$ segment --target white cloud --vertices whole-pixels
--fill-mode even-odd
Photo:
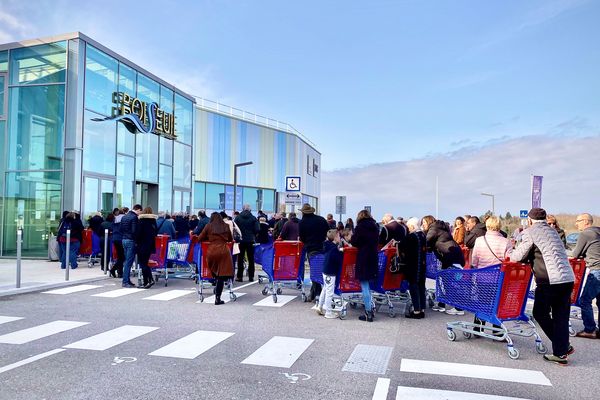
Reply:
[[[600,148],[600,136],[584,137],[545,136],[538,135],[506,140],[478,147],[472,146],[453,152],[414,160],[371,165],[364,167],[322,172],[321,214],[335,211],[335,195],[347,195],[348,216],[355,218],[357,212],[367,205],[372,206],[375,217],[379,218],[386,212],[405,217],[435,214],[435,184],[437,175],[439,182],[440,218],[449,219],[466,213],[479,215],[491,208],[491,198],[482,196],[482,192],[495,194],[496,212],[504,214],[508,211],[513,215],[521,209],[530,208],[530,174],[544,175],[542,206],[553,212],[583,212],[600,213],[600,180],[597,175],[597,166],[600,161],[600,153],[590,150]]]

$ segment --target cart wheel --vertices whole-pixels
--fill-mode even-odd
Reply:
[[[433,308],[433,307],[435,304],[433,300],[431,299],[430,298],[428,302],[429,308]]]
[[[394,309],[395,308],[390,308],[388,312],[389,317],[394,318],[395,318],[396,314],[396,313]]]
[[[514,360],[518,359],[520,355],[519,350],[513,347],[512,347],[508,349],[508,357]]]
[[[302,293],[301,296],[302,302],[307,302],[308,299],[306,294],[304,293]],[[279,294],[281,294],[280,292]]]
[[[272,295],[273,299],[273,302],[276,303],[277,303],[277,295],[275,294]]]
[[[447,330],[447,336],[450,341],[454,341],[456,340],[456,336],[455,332],[451,330]]]
[[[235,301],[237,300],[237,297],[235,293],[230,293],[230,300]]]
[[[282,289],[281,288],[277,288],[276,293],[279,295],[283,294],[282,293]]]
[[[261,284],[263,283],[263,278],[262,277],[258,277],[258,283]]]
[[[200,302],[202,303],[204,300],[204,296],[202,295],[200,295]]]
[[[547,353],[547,349],[543,342],[540,342],[536,343],[536,351],[540,354],[545,354]]]
[[[301,290],[302,289],[303,283],[301,282],[297,282],[296,284],[296,288],[297,290]]]
[[[569,330],[569,336],[574,337],[576,334],[575,330],[570,325]]]
[[[472,335],[472,333],[470,332],[463,332],[463,336],[467,339],[471,339]]]
[[[349,303],[350,307],[350,308],[355,309],[357,308],[357,304],[353,302],[351,302]]]
[[[169,286],[168,285],[168,281],[165,281],[165,287]]]
[[[344,307],[344,310],[343,308],[339,314],[339,318],[342,320],[346,319],[347,315],[347,311]]]
[[[264,287],[266,288],[263,288],[262,293],[262,295],[266,296],[268,293],[268,288]]]

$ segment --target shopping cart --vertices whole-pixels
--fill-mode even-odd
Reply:
[[[168,242],[168,247],[166,259],[165,276],[165,286],[168,286],[168,280],[172,278],[195,279],[197,275],[196,272],[196,267],[194,263],[194,250],[198,241],[198,236],[192,234],[191,237],[187,237],[174,240]]]
[[[396,247],[390,247],[379,252],[378,273],[377,278],[370,286],[372,292],[373,303],[377,312],[382,305],[387,305],[388,309],[388,315],[393,318],[397,315],[394,307],[394,302],[402,304],[405,308],[410,307],[411,301],[410,295],[407,291],[407,284],[402,274],[392,273],[390,269],[391,261],[396,253]]]
[[[259,244],[255,245],[254,250],[254,257],[255,265],[257,264],[262,267],[263,263],[263,255],[265,251],[273,248],[273,242],[263,244]],[[268,281],[268,277],[266,274],[258,273],[257,274],[258,281],[261,285],[264,281]],[[244,268],[248,267],[247,266],[247,262],[248,261],[244,260]]]
[[[511,335],[528,337],[535,336],[536,351],[541,354],[545,354],[547,350],[540,337],[532,321],[525,313],[526,300],[533,272],[528,264],[505,262],[500,265],[477,269],[466,270],[455,268],[439,271],[437,275],[437,290],[436,294],[439,301],[473,313],[482,323],[478,324],[473,322],[461,321],[447,323],[447,338],[452,341],[456,340],[456,331],[460,331],[467,339],[475,335],[498,341],[507,341],[508,356],[512,359],[519,359],[519,351],[514,347]],[[499,327],[487,327],[483,322],[489,322]]]
[[[572,290],[570,299],[571,309],[570,318],[581,320],[580,298],[583,288],[583,284],[585,280],[586,264],[584,259],[569,258],[569,262],[574,272],[574,285]],[[577,334],[572,326],[571,321],[569,321],[569,335],[573,337]],[[528,297],[531,299],[535,299],[535,288],[532,288],[529,292]]]
[[[166,266],[167,251],[170,237],[169,235],[157,235],[155,238],[155,246],[156,250],[150,257],[148,264],[148,266],[151,270],[155,280],[158,281],[160,276],[164,276],[166,281],[168,272]],[[138,279],[140,279],[139,274],[138,275]]]
[[[92,268],[95,264],[100,262],[101,247],[100,238],[90,229],[84,229],[82,233],[82,242],[79,251],[79,258],[87,259],[88,267]]]
[[[426,278],[436,281],[438,272],[441,270],[441,262],[437,258],[433,252],[427,252],[426,255]],[[430,309],[434,306],[436,299],[436,289],[426,289],[426,296]]]
[[[471,250],[467,247],[464,245],[460,245],[461,250],[464,258],[465,264],[464,269],[470,269],[471,267],[470,263],[471,259],[470,254],[471,256]]]
[[[273,298],[273,302],[277,303],[277,295],[282,293],[283,286],[301,290],[302,301],[307,301],[307,296],[304,291],[303,278],[303,246],[302,242],[296,241],[277,241],[273,243],[273,247],[265,249],[262,258],[262,270],[267,274],[268,282],[262,290],[263,295],[271,294]]]
[[[203,290],[205,285],[215,286],[216,280],[208,266],[207,260],[205,256],[211,243],[209,242],[199,242],[196,246],[194,257],[195,257],[195,263],[198,267],[198,274],[196,279],[197,287],[197,291],[200,301],[204,302],[204,295]],[[235,301],[237,300],[237,296],[233,291],[233,284],[232,279],[228,279],[226,283],[227,290],[229,291],[230,300]],[[231,253],[233,249],[233,242],[229,242],[228,245]],[[213,289],[213,295],[214,293],[214,287]]]
[[[360,282],[355,276],[355,267],[358,250],[356,247],[345,247],[343,250],[344,254],[343,255],[342,267],[336,283],[335,294],[337,299],[335,304],[335,308],[339,307],[340,311],[339,315],[341,319],[346,318],[348,305],[355,310],[359,304],[364,304],[362,297],[362,290]]]

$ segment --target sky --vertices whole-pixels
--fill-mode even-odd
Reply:
[[[516,212],[530,207],[530,174],[544,175],[542,205],[553,213],[586,211],[600,214],[600,181],[595,171],[600,159],[600,23],[600,0],[498,1],[458,0],[402,1],[316,1],[290,2],[270,0],[144,1],[144,6],[132,1],[0,0],[0,43],[80,31],[190,94],[216,101],[291,124],[311,140],[322,154],[322,213],[334,211],[336,195],[347,195],[349,217],[368,204],[378,219],[385,212],[403,216],[435,214],[435,181],[439,181],[439,218],[450,219],[466,213],[481,214],[491,208],[491,199],[479,193],[494,193],[497,213]]]

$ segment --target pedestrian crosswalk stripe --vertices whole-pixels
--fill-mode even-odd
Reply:
[[[49,294],[64,295],[93,289],[102,287],[104,286],[96,285],[82,284],[84,285],[80,285],[72,286],[43,292],[41,292],[45,294]]]
[[[253,304],[254,306],[277,307],[282,307],[289,302],[296,298],[298,296],[284,295],[278,295],[277,298],[277,303],[273,302],[273,299],[271,295],[270,295],[258,302]]]
[[[24,329],[0,336],[0,343],[13,344],[23,344],[49,336],[86,325],[90,322],[66,321],[62,320],[58,320],[52,322],[30,328]]]
[[[178,290],[171,290],[154,295],[153,296],[145,297],[144,300],[165,301],[167,301],[190,294],[194,293],[194,290],[182,290],[176,289]]]
[[[390,379],[388,378],[378,378],[377,381],[374,393],[372,399],[373,400],[386,400],[387,398],[388,393],[390,384]]]
[[[176,358],[193,359],[235,334],[230,332],[206,331],[199,330],[165,346],[149,354],[153,356],[171,357]]]
[[[396,400],[430,400],[434,399],[455,400],[529,400],[527,399],[493,395],[464,392],[441,390],[434,389],[416,388],[402,386],[398,386],[396,397]]]
[[[196,302],[198,303],[211,304],[214,304],[215,299],[214,295],[207,298],[205,298],[203,302],[199,301]],[[227,303],[231,301],[230,297],[228,293],[224,293],[220,299],[226,303]],[[238,298],[247,294],[246,293],[236,292],[235,294],[237,298]]]
[[[118,328],[101,333],[65,346],[65,348],[102,351],[149,333],[160,328],[155,327],[143,326],[124,325]]]
[[[268,366],[286,368],[290,368],[302,354],[314,341],[314,339],[299,338],[275,336],[244,360],[243,359],[242,364],[247,364],[263,366]]]
[[[33,356],[15,363],[8,365],[4,367],[0,367],[0,374],[6,372],[24,365],[26,365],[36,361],[50,356],[62,352],[66,349],[55,349],[50,351]]]
[[[2,324],[15,321],[18,320],[23,319],[23,317],[19,317],[3,316],[0,315],[0,324]]]
[[[409,359],[401,359],[401,372],[409,372],[431,374],[474,378],[494,380],[511,382],[532,384],[550,386],[552,385],[548,378],[540,371],[508,368],[480,365],[443,362]]]
[[[146,289],[130,288],[121,288],[123,289],[119,289],[101,293],[92,295],[92,296],[96,297],[113,298],[117,298],[123,296],[128,295],[139,292],[139,291],[143,291]]]
[[[393,347],[368,345],[359,344],[357,345],[342,369],[342,371],[351,372],[356,372],[378,374],[385,374],[387,370],[388,365],[393,349]]]

